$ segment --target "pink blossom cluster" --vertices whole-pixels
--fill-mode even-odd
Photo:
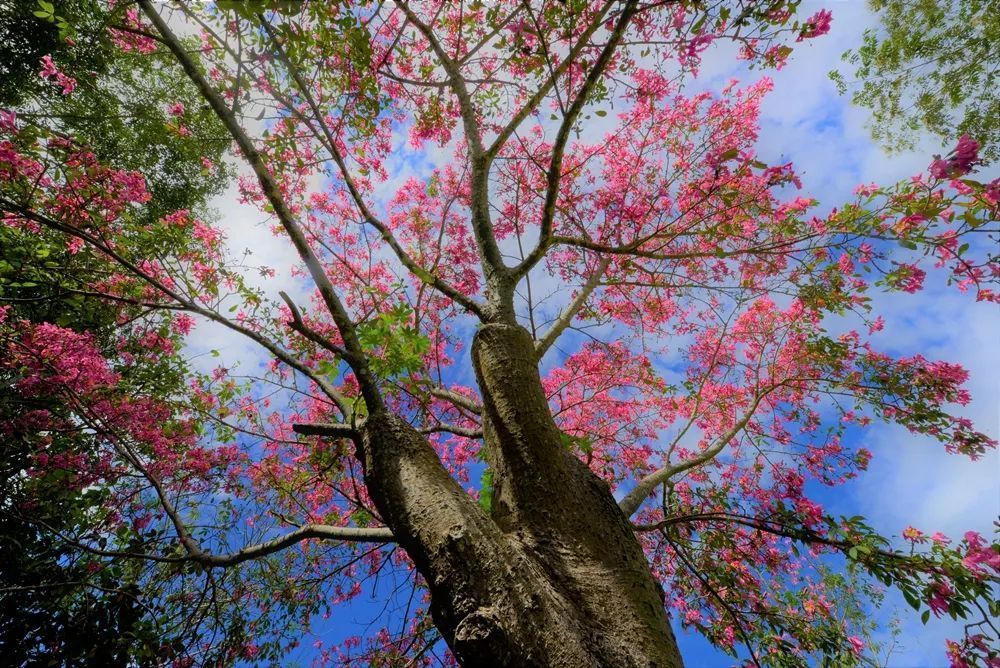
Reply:
[[[55,65],[51,56],[47,54],[41,58],[42,69],[39,73],[40,78],[47,79],[52,78],[57,85],[61,87],[63,95],[68,95],[74,91],[77,85],[76,80],[60,71]]]
[[[801,41],[818,37],[829,33],[832,22],[832,12],[824,8],[806,20],[796,41]]]
[[[979,143],[964,133],[959,139],[956,146],[947,158],[936,158],[931,164],[929,170],[932,177],[937,179],[956,178],[968,173],[974,166],[980,162],[978,157]]]

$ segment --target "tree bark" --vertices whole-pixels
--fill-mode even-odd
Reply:
[[[533,342],[528,332],[518,325],[488,324],[481,327],[474,340],[472,356],[483,399],[483,424],[487,459],[494,472],[493,511],[488,517],[449,475],[424,437],[401,419],[384,411],[371,415],[362,430],[359,453],[365,465],[366,484],[377,507],[429,586],[434,622],[462,666],[585,666],[679,668],[682,664],[664,607],[663,596],[629,523],[616,504],[607,486],[563,446],[561,434],[553,421],[540,382]]]

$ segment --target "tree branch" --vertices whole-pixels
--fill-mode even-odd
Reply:
[[[235,323],[213,311],[200,305],[176,292],[143,271],[136,265],[111,248],[101,240],[88,233],[28,209],[0,197],[0,210],[8,211],[62,233],[81,239],[111,258],[116,263],[182,306],[185,310],[202,316],[227,328],[237,332],[257,343],[270,352],[274,357],[302,374],[317,384],[323,392],[343,410],[340,400],[341,395],[330,383],[315,374],[313,370],[300,362],[269,339],[254,331]]]
[[[463,408],[477,415],[481,415],[483,410],[482,406],[469,398],[447,389],[435,387],[428,390],[431,395],[448,401],[461,408]]]
[[[277,55],[292,77],[299,92],[308,104],[325,139],[324,143],[338,169],[351,197],[364,221],[374,227],[403,265],[423,282],[432,287],[473,313],[482,318],[481,306],[474,300],[468,297],[449,284],[422,267],[405,251],[387,226],[370,209],[364,199],[337,145],[336,139],[325,121],[324,116],[300,73],[279,43],[273,29],[263,16],[258,17],[274,45]]]
[[[762,400],[778,386],[773,386],[757,395],[744,415],[732,428],[720,437],[709,447],[696,456],[673,465],[665,466],[648,475],[638,482],[635,487],[619,502],[619,506],[626,517],[631,517],[657,486],[678,474],[704,464],[717,456],[739,432],[749,423]]]
[[[451,433],[460,436],[472,439],[479,439],[483,438],[483,433],[481,429],[468,428],[449,424],[440,424],[430,427],[420,429],[419,432],[426,435],[434,433]]]
[[[342,337],[347,354],[345,358],[357,377],[360,389],[370,412],[384,410],[384,403],[375,377],[369,367],[353,323],[302,230],[284,201],[279,186],[251,140],[221,96],[202,74],[190,56],[182,47],[179,40],[153,6],[151,0],[137,0],[138,5],[156,28],[180,65],[236,142],[245,159],[252,168],[264,194],[309,272]]]
[[[609,38],[564,117],[553,144],[551,161],[546,175],[546,191],[540,224],[539,240],[535,248],[528,255],[512,272],[516,280],[526,274],[546,253],[550,245],[562,174],[564,156],[570,133],[590,94],[603,76],[628,25],[637,8],[637,0],[627,0]]]
[[[548,331],[535,342],[535,354],[540,360],[548,350],[571,323],[595,289],[600,285],[600,281],[611,262],[611,258],[603,258],[572,301],[559,315]]]
[[[458,101],[472,168],[471,181],[471,204],[472,226],[486,280],[489,285],[505,284],[508,271],[500,252],[490,218],[489,203],[489,172],[490,160],[486,155],[483,148],[478,116],[459,65],[449,57],[429,25],[420,20],[404,0],[395,0],[408,19],[427,40],[448,77],[450,86]],[[503,314],[511,318],[513,314]]]
[[[313,342],[337,356],[344,358],[347,356],[347,351],[333,343],[319,333],[308,326],[304,321],[297,307],[288,295],[284,291],[280,291],[279,295],[288,307],[292,316],[292,321],[288,323],[293,329],[301,334],[309,340]]]
[[[327,525],[311,524],[299,528],[275,539],[249,546],[230,554],[212,554],[199,550],[191,555],[191,559],[210,567],[230,567],[249,560],[260,558],[281,550],[296,543],[310,539],[339,540],[350,542],[383,543],[395,542],[392,533],[388,528],[373,528],[339,527]]]
[[[576,60],[580,53],[587,45],[590,39],[603,23],[608,10],[614,3],[609,1],[604,6],[587,29],[581,34],[580,38],[560,64],[552,72],[550,76],[528,100],[524,105],[498,134],[486,152],[487,159],[492,161],[524,120],[536,109],[558,80]]]
[[[341,423],[316,423],[302,424],[298,423],[292,425],[293,431],[298,434],[309,435],[344,437],[353,439],[359,437],[358,431],[353,427],[349,425]]]

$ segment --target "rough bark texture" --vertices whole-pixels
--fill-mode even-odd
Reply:
[[[489,463],[494,471],[493,514],[488,517],[445,471],[426,439],[402,420],[383,412],[371,416],[364,427],[360,453],[365,464],[366,482],[377,507],[430,586],[434,622],[464,666],[678,667],[682,665],[663,605],[662,592],[623,513],[618,508],[607,486],[565,449],[541,388],[532,339],[519,325],[486,324],[476,334],[472,354],[484,404],[484,432]]]

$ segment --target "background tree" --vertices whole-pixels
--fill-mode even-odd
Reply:
[[[983,156],[992,162],[1000,156],[1000,99],[997,92],[1000,88],[996,67],[995,47],[1000,39],[1000,20],[995,3],[981,0],[960,0],[944,2],[929,0],[870,0],[868,4],[879,15],[880,28],[865,30],[863,46],[844,54],[844,60],[852,66],[854,80],[848,81],[838,71],[830,74],[842,92],[851,89],[853,102],[872,110],[871,125],[872,136],[890,151],[910,149],[921,132],[930,132],[946,142],[955,142],[963,133],[980,141]]]
[[[9,665],[149,665],[159,661],[172,639],[155,602],[143,599],[139,586],[141,562],[103,567],[63,539],[90,527],[109,500],[105,490],[77,486],[66,467],[54,467],[45,474],[32,467],[39,450],[52,459],[73,452],[93,461],[101,450],[92,433],[73,423],[72,414],[57,396],[23,395],[7,368],[0,379],[0,420],[4,425],[4,447],[0,452],[0,608],[0,652]],[[223,169],[207,170],[205,160],[220,163],[225,144],[211,114],[202,114],[189,137],[174,132],[166,102],[198,105],[193,87],[184,78],[151,68],[149,59],[121,50],[106,27],[122,17],[100,13],[97,2],[58,0],[48,4],[0,3],[0,106],[17,106],[24,133],[51,132],[73,137],[93,150],[95,158],[142,171],[151,196],[142,214],[152,221],[180,209],[203,209],[206,198],[219,190],[227,177]],[[124,349],[119,339],[122,323],[144,318],[147,328],[155,326],[142,304],[132,299],[107,300],[94,286],[112,273],[105,259],[84,245],[67,246],[64,234],[2,226],[0,230],[0,301],[10,306],[6,315],[37,327],[47,322],[83,335],[106,355]],[[127,383],[134,390],[168,395],[178,392],[185,368],[176,355],[154,361],[141,353]],[[60,59],[63,76],[74,82],[71,96],[38,74],[45,56]],[[63,422],[65,429],[39,431],[39,415]],[[178,245],[162,238],[157,245],[163,252]],[[128,536],[133,547],[143,544],[141,536]]]
[[[69,255],[85,251],[104,263],[89,292],[142,308],[138,316],[115,320],[116,346],[3,308],[6,385],[26,401],[57,401],[65,410],[28,413],[36,438],[24,478],[59,476],[78,492],[99,491],[101,508],[56,538],[97,568],[139,568],[129,580],[180,639],[161,654],[179,664],[267,662],[292,649],[315,616],[359,595],[363,581],[391,573],[411,593],[396,625],[323,651],[334,662],[430,663],[439,640],[465,665],[681,665],[666,610],[725,650],[760,665],[798,665],[810,658],[844,666],[870,661],[863,604],[873,581],[896,586],[923,613],[967,618],[967,634],[951,650],[957,661],[994,659],[997,548],[972,531],[960,541],[909,531],[913,551],[899,551],[858,517],[833,517],[810,494],[811,484],[839,485],[865,468],[872,454],[844,439],[845,429],[882,419],[934,437],[949,451],[976,458],[996,444],[947,409],[966,400],[964,369],[946,362],[891,357],[874,346],[869,290],[919,290],[931,261],[980,300],[994,300],[997,185],[974,180],[978,145],[968,137],[921,176],[894,186],[859,188],[853,201],[823,216],[790,189],[799,183],[791,164],[767,165],[755,153],[758,109],[771,81],[709,93],[685,91],[711,41],[733,40],[754,67],[782,66],[796,43],[829,30],[828,11],[797,21],[792,4],[592,2],[492,3],[253,3],[161,6],[144,0],[112,9],[109,38],[166,76],[186,76],[203,102],[165,101],[169,131],[184,138],[210,113],[223,126],[245,167],[241,196],[267,213],[298,255],[298,280],[278,296],[250,282],[247,267],[229,257],[221,232],[196,211],[160,209],[131,151],[100,156],[90,144],[24,108],[0,116],[0,210],[17,235],[53,235]],[[175,362],[178,342],[198,319],[250,340],[271,356],[266,369],[194,371]],[[38,76],[71,98],[78,82],[61,61],[42,56]],[[555,310],[539,291],[552,282],[573,288]],[[834,336],[828,323],[851,315],[869,326]],[[134,382],[161,364],[183,383]],[[63,448],[48,437],[73,428],[88,436]],[[393,149],[410,152],[410,166],[390,162]],[[122,72],[122,91],[146,83]]]

